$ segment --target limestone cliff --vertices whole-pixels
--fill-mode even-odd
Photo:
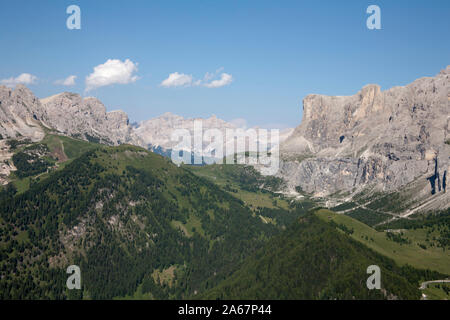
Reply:
[[[69,135],[92,141],[97,141],[102,143],[115,145],[124,143],[139,144],[139,141],[134,134],[126,113],[120,110],[116,111],[106,112],[106,107],[98,99],[91,97],[83,98],[77,94],[66,92],[47,98],[41,100],[42,104],[48,115],[48,125],[60,132]]]
[[[0,86],[0,135],[4,138],[16,138],[22,136],[29,138],[34,141],[38,141],[44,137],[44,131],[40,125],[42,121],[47,121],[48,117],[38,98],[37,99],[29,89],[22,85],[18,85],[14,90],[5,86]]]
[[[375,185],[379,190],[394,191],[418,179],[431,179],[428,187],[431,194],[433,187],[432,180],[441,185],[434,188],[435,192],[444,191],[442,185],[444,172],[449,172],[450,160],[450,146],[447,142],[450,138],[450,65],[434,77],[421,78],[403,87],[395,87],[382,92],[378,85],[368,85],[352,96],[340,96],[308,95],[303,101],[303,120],[294,132],[280,147],[283,160],[279,174],[287,180],[290,188],[299,187],[306,192],[319,196],[328,195],[339,191],[354,192],[370,185]]]

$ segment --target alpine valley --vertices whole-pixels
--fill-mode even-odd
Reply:
[[[280,131],[280,169],[275,176],[263,175],[263,166],[245,164],[175,165],[168,156],[176,145],[171,138],[174,129],[193,130],[195,120],[168,113],[132,126],[124,111],[110,111],[97,99],[66,92],[42,99],[37,98],[26,86],[0,87],[0,299],[450,299],[450,193],[448,189],[450,168],[450,70],[449,66],[433,77],[421,78],[408,85],[383,91],[376,85],[368,85],[352,96],[309,95],[303,99],[303,117],[298,127]],[[75,264],[81,269],[81,290],[68,290],[66,268]],[[236,129],[239,125],[213,117],[202,119],[203,129]],[[381,270],[381,289],[367,288],[367,267],[376,264]]]

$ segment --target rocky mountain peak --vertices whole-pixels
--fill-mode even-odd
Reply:
[[[375,183],[383,190],[395,190],[424,176],[432,175],[437,165],[441,176],[450,164],[450,146],[445,142],[450,140],[449,91],[450,93],[449,66],[434,77],[423,77],[403,87],[395,87],[382,92],[379,86],[372,84],[365,86],[355,95],[345,96],[308,95],[303,101],[304,112],[302,121],[291,136],[282,144],[280,149],[285,159],[302,159],[298,161],[286,161],[281,174],[289,180],[292,186],[300,186],[303,190],[320,195],[332,193],[339,190],[350,191]],[[440,159],[437,164],[433,162],[436,158]]]
[[[65,134],[93,141],[116,145],[122,143],[132,143],[140,145],[139,139],[135,137],[132,131],[127,114],[119,110],[108,112],[105,106],[101,101],[94,97],[89,97],[83,98],[79,95],[74,93],[66,92],[47,98],[41,100],[41,101],[49,116],[48,124],[52,127]]]
[[[445,69],[441,70],[440,74],[442,74],[446,75],[450,74],[450,65],[448,65]]]
[[[47,117],[46,110],[42,106],[38,98],[27,88],[23,85],[20,84],[14,89],[4,86],[0,86],[0,135],[5,138],[9,137],[14,138],[21,136],[27,137],[34,141],[40,140],[44,136],[44,132],[40,124],[41,121],[46,121]]]
[[[41,99],[37,98],[26,86],[19,84],[13,89],[0,85],[0,135],[5,138],[16,138],[20,136],[37,141],[44,137],[43,126],[53,129],[63,134],[88,140],[114,145],[122,143],[130,143],[141,145],[140,140],[134,135],[126,113],[122,111],[107,112],[106,108],[101,101],[93,97],[84,98],[75,93],[65,92]]]

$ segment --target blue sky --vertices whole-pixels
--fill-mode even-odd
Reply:
[[[268,127],[295,126],[301,122],[302,98],[310,93],[337,95],[352,95],[367,83],[378,83],[384,89],[398,85],[404,85],[422,76],[433,76],[450,63],[450,0],[416,1],[364,1],[360,0],[326,1],[202,0],[165,1],[147,0],[143,1],[93,0],[80,1],[50,0],[30,1],[2,1],[0,16],[0,79],[10,79],[26,73],[36,76],[37,80],[29,86],[38,97],[44,97],[64,91],[70,91],[97,97],[104,102],[108,110],[121,109],[128,113],[132,121],[145,120],[168,111],[188,117],[209,117],[212,113],[226,120],[245,118],[249,124]],[[137,69],[130,75],[128,83],[96,87],[86,92],[86,78],[94,72],[94,67],[104,64],[108,59],[129,60]],[[381,7],[381,30],[370,30],[366,28],[367,8],[371,3]],[[81,30],[68,30],[66,8],[74,3],[81,8]],[[165,87],[160,84],[174,72],[192,77],[192,84],[179,87]],[[232,77],[232,81],[214,89],[204,85],[214,80],[220,80],[223,73]],[[71,75],[77,76],[74,87],[59,85],[54,83]],[[207,72],[215,74],[213,79],[203,79]],[[201,85],[193,84],[202,79]]]

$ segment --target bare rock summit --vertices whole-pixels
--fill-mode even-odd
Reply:
[[[382,91],[378,85],[368,85],[352,96],[341,96],[309,95],[303,99],[303,119],[292,135],[281,144],[282,163],[280,173],[288,182],[290,189],[296,188],[317,196],[324,196],[339,192],[351,193],[369,186],[375,186],[378,190],[389,192],[399,190],[403,187],[416,181],[425,181],[422,186],[431,193],[444,192],[445,180],[450,170],[450,65],[434,77],[423,77],[405,86]],[[445,196],[446,205],[450,205],[449,197]]]

